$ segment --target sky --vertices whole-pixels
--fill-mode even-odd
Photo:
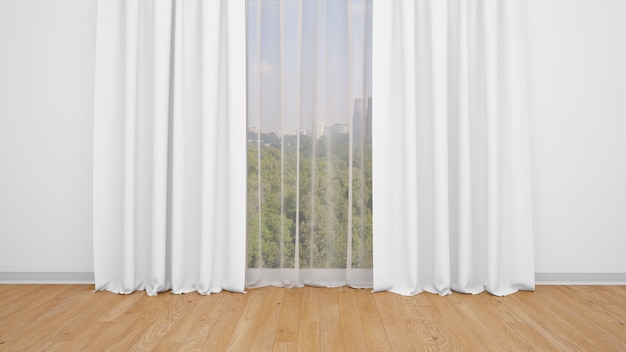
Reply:
[[[328,126],[337,123],[351,124],[354,98],[366,98],[371,96],[371,0],[302,0],[301,22],[298,13],[298,0],[248,0],[248,128],[258,127],[269,130],[280,129],[287,131],[298,129],[310,129],[314,118]],[[350,2],[352,6],[351,17],[348,10]],[[283,51],[281,56],[281,38]],[[281,2],[283,9],[281,17]]]

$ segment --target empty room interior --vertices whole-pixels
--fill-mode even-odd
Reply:
[[[626,351],[626,1],[616,0],[153,0],[0,0],[0,351],[563,351]]]

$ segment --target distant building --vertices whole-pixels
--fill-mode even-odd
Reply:
[[[348,134],[350,131],[350,126],[347,124],[341,124],[335,123],[331,128],[331,134],[333,135],[344,134]]]
[[[264,129],[257,127],[249,127],[248,129],[248,133],[249,132],[257,134],[268,134],[274,132],[268,129]]]
[[[313,138],[317,139],[321,138],[324,134],[325,130],[324,128],[324,124],[322,121],[314,120],[312,123],[312,134]]]

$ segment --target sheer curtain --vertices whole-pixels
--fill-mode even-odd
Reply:
[[[170,289],[175,293],[194,291],[206,294],[224,289],[243,292],[245,279],[246,127],[245,5],[244,1],[160,0],[99,0],[97,34],[94,145],[94,262],[96,289],[124,293],[145,289],[149,295]]]
[[[409,295],[424,291],[447,295],[452,290],[469,293],[487,291],[498,296],[534,288],[534,279],[528,129],[524,64],[523,1],[474,0],[430,1],[428,0],[374,1],[373,94],[376,100],[373,123],[374,213],[374,289]]]
[[[371,112],[371,0],[319,1],[285,0],[248,0],[248,248],[246,284],[250,287],[268,285],[293,287],[301,285],[371,287],[372,281]]]

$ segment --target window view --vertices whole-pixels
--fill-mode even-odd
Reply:
[[[303,0],[248,0],[248,192],[248,268],[372,268],[372,170],[371,165],[372,125],[371,68],[371,0]]]

